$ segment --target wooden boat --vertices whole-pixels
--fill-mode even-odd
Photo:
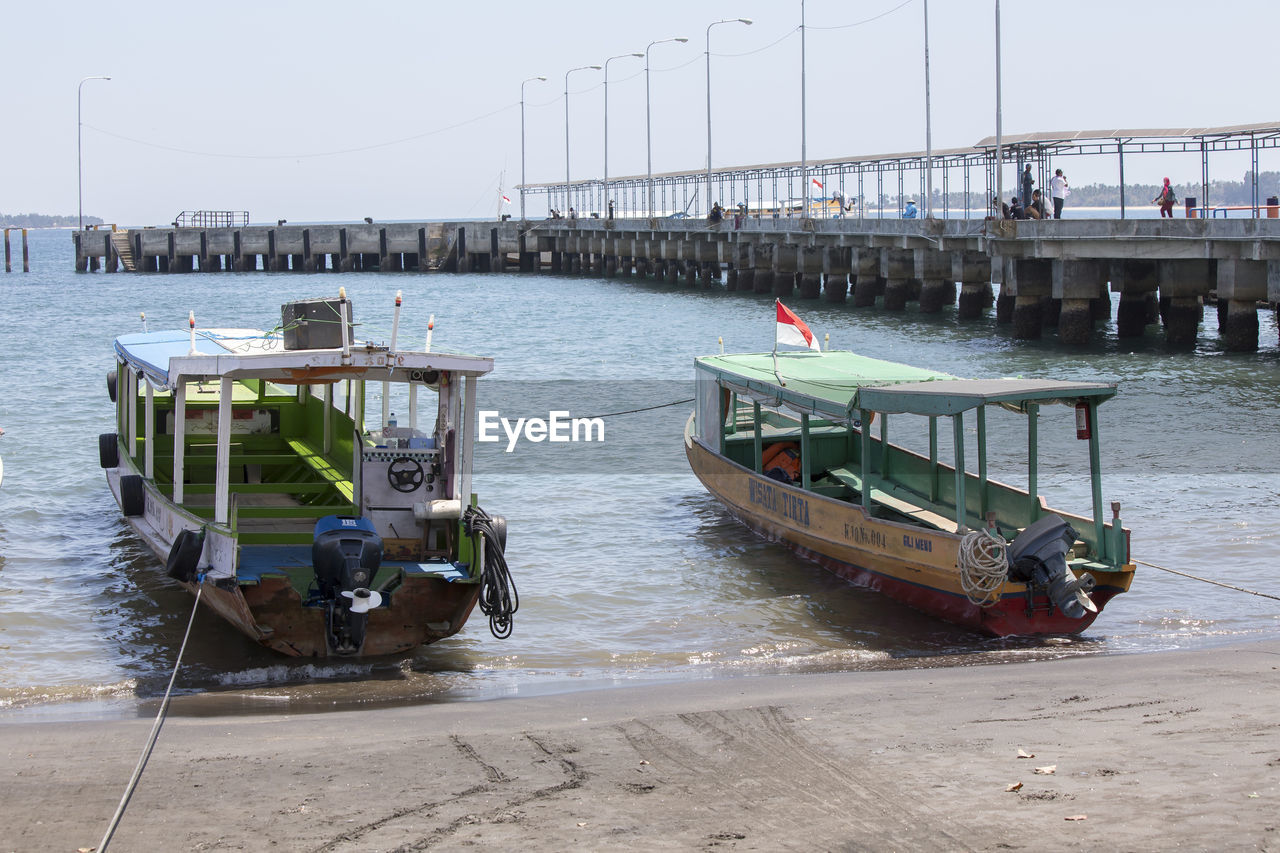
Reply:
[[[117,431],[100,436],[101,464],[124,516],[150,548],[167,563],[167,571],[245,635],[277,651],[294,656],[371,656],[403,652],[459,632],[479,599],[496,636],[507,636],[518,601],[504,564],[505,520],[479,509],[471,492],[476,381],[493,369],[491,358],[429,350],[398,350],[399,294],[390,345],[355,341],[349,300],[340,298],[288,303],[275,330],[196,329],[194,315],[187,330],[128,334],[115,339],[116,368],[108,374],[108,391],[116,405]],[[384,423],[371,431],[364,424],[366,389],[381,390]],[[388,409],[395,397],[409,417],[402,427]]]
[[[695,359],[697,404],[686,428],[685,449],[693,471],[709,491],[748,527],[843,576],[940,618],[998,636],[1078,633],[1088,627],[1109,599],[1129,589],[1134,569],[1129,557],[1129,531],[1122,526],[1116,502],[1111,520],[1104,519],[1097,407],[1117,393],[1114,384],[1023,379],[970,380],[845,352],[803,352],[707,356]],[[1056,403],[1076,407],[1077,438],[1087,439],[1092,518],[1051,509],[1037,492],[1040,407]],[[1025,416],[1027,490],[988,478],[988,411],[991,406]],[[922,450],[927,430],[927,454],[888,440],[891,419],[896,433],[902,415],[916,415],[914,434]],[[965,417],[977,430],[977,472],[965,469]],[[939,459],[938,420],[951,419],[951,465]]]

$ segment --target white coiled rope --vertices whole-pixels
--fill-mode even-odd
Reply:
[[[999,601],[999,593],[1007,577],[1007,546],[1004,540],[983,529],[975,529],[965,534],[961,541],[958,557],[962,587],[970,601],[981,607],[987,607]]]

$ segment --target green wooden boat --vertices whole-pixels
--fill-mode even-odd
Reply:
[[[845,352],[810,351],[707,356],[695,359],[697,399],[684,439],[691,468],[710,492],[748,527],[841,575],[943,619],[999,636],[1076,633],[1087,628],[1110,598],[1129,589],[1134,569],[1117,502],[1108,521],[1104,516],[1098,406],[1116,394],[1115,384],[1010,378],[972,380]],[[1052,509],[1039,494],[1040,408],[1055,404],[1075,407],[1077,438],[1088,441],[1087,489],[1093,513],[1086,515]],[[988,477],[990,409],[1023,417],[1025,489]],[[977,430],[977,461],[966,468],[966,423]],[[889,440],[892,430],[919,437],[919,450]],[[940,425],[949,421],[951,441],[940,442]],[[950,460],[939,459],[942,443],[951,444]]]
[[[490,358],[431,350],[397,348],[395,330],[389,343],[355,341],[349,300],[343,297],[285,304],[280,324],[271,330],[197,329],[193,315],[186,330],[131,333],[115,339],[116,366],[107,376],[118,429],[100,437],[100,458],[112,492],[133,529],[167,565],[167,571],[241,632],[275,651],[298,656],[372,656],[404,652],[460,631],[478,600],[497,636],[507,636],[518,601],[504,562],[505,521],[480,509],[471,491],[477,381],[494,366]],[[372,430],[364,422],[366,392],[371,383],[382,392],[384,418]],[[394,422],[388,408],[394,398],[403,419]],[[398,329],[401,298],[397,296],[393,329]]]

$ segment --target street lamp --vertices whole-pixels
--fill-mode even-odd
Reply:
[[[707,171],[706,194],[706,207],[709,212],[711,208],[712,180],[712,144],[711,121],[711,68],[710,37],[711,28],[720,24],[738,22],[750,26],[753,22],[748,18],[737,18],[717,21],[708,25],[706,32],[707,120]]]
[[[1002,176],[1003,158],[1002,136],[1001,67],[1001,27],[1000,4],[999,0],[995,0],[995,61],[996,83],[996,158],[995,162],[996,182],[996,207],[993,215],[998,217],[1002,216],[1003,192]]]
[[[802,218],[809,218],[809,177],[807,171],[806,102],[806,44],[805,9],[804,0],[801,0],[801,22],[800,26],[801,40],[801,162],[802,198]]]
[[[88,76],[80,80],[77,92],[77,145],[78,179],[79,225],[79,230],[83,231],[82,175],[81,139],[82,135],[81,106],[81,95],[83,84],[90,80],[111,80],[109,76]]]
[[[646,107],[646,131],[647,165],[648,214],[651,219],[654,214],[654,194],[652,176],[650,91],[650,76],[649,51],[652,46],[663,43],[673,42],[686,43],[689,39],[682,37],[674,37],[650,42],[645,51]]]
[[[565,102],[566,156],[566,204],[571,205],[569,198],[570,191],[569,152],[569,99],[568,82],[570,74],[575,71],[582,70],[601,70],[601,65],[591,65],[587,66],[582,66],[570,69],[565,73],[565,88],[564,92]]]
[[[525,208],[525,185],[526,181],[525,174],[525,102],[524,87],[528,82],[537,81],[546,81],[546,76],[534,76],[521,82],[521,97],[520,101],[521,111],[521,173],[520,204],[521,222],[525,221],[526,217]]]
[[[923,4],[924,18],[924,60],[925,82],[926,132],[926,191],[923,214],[925,218],[933,218],[932,202],[933,183],[932,178],[931,118],[930,78],[929,45],[928,0],[924,0]]]
[[[615,59],[628,57],[643,58],[645,54],[637,52],[610,57],[604,62],[604,162],[603,175],[605,214],[609,219],[609,199],[608,162],[608,64]]]

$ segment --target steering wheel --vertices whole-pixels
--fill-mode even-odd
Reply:
[[[402,457],[393,461],[387,470],[387,479],[392,488],[397,491],[407,493],[415,491],[423,483],[425,476],[421,463],[412,458]]]

